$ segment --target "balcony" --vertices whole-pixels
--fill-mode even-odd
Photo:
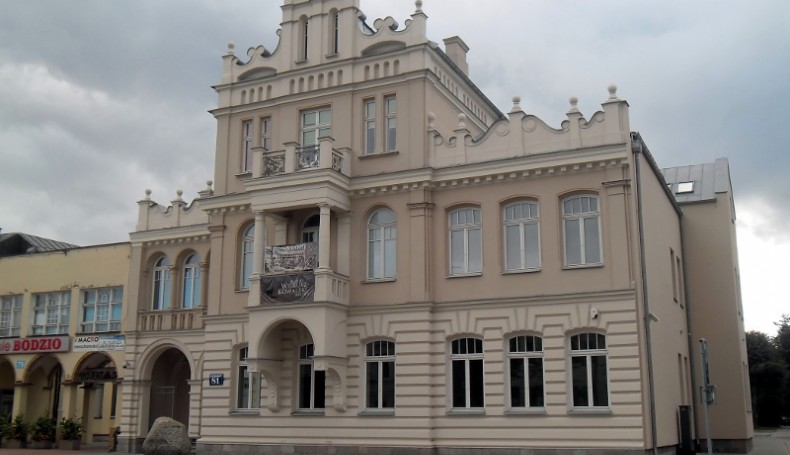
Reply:
[[[306,146],[302,147],[295,143],[285,143],[285,150],[273,151],[266,151],[259,147],[254,148],[253,163],[253,177],[267,177],[285,174],[292,174],[317,169],[330,169],[349,177],[349,150],[344,148],[337,149],[333,147],[335,141],[331,138],[321,138],[318,145]]]
[[[203,308],[195,308],[193,309],[144,310],[138,312],[138,321],[137,326],[139,331],[162,331],[185,330],[202,329],[204,325],[202,320],[203,312]]]
[[[328,302],[343,304],[348,304],[348,278],[335,272],[328,268],[320,268],[318,262],[318,242],[265,247],[264,273],[260,278],[260,305],[299,303]]]

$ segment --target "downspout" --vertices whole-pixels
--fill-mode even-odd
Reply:
[[[687,256],[686,243],[683,226],[684,218],[681,214],[680,220],[681,226],[680,234],[681,240],[682,258],[683,296],[685,304],[687,323],[687,338],[689,353],[689,373],[691,383],[690,404],[693,415],[693,423],[694,439],[697,447],[699,447],[699,439],[698,422],[696,414],[696,402],[697,384],[695,372],[695,368],[692,332],[690,304],[689,292],[687,284]]]
[[[635,165],[637,196],[637,211],[639,238],[640,262],[641,272],[642,292],[646,345],[647,351],[647,361],[648,387],[650,406],[651,429],[652,443],[652,451],[654,455],[658,455],[657,438],[657,423],[655,393],[651,332],[651,313],[649,309],[647,279],[645,252],[644,223],[642,199],[640,156],[637,156],[642,153],[642,142],[640,137],[636,134],[632,133],[632,151],[635,156]]]

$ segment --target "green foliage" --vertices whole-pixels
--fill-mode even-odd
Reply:
[[[33,425],[31,438],[36,441],[55,441],[56,429],[57,424],[56,419],[45,416],[40,416]]]
[[[746,340],[751,388],[751,393],[755,424],[762,427],[776,427],[780,425],[782,416],[787,414],[789,400],[788,389],[790,382],[790,369],[781,348],[783,342],[778,334],[774,339],[761,332],[746,332]],[[788,343],[783,346],[790,347],[790,318],[783,316],[783,321],[778,324],[780,332],[784,329]]]
[[[57,431],[61,439],[66,440],[77,440],[81,438],[83,430],[82,421],[80,418],[76,418],[70,417],[66,418],[64,417],[58,422]]]
[[[785,363],[790,367],[790,315],[784,313],[781,320],[775,324],[777,327],[777,334],[773,341],[779,355],[783,358]]]
[[[12,439],[22,441],[26,441],[28,435],[30,431],[30,424],[24,421],[24,414],[17,414],[7,425],[3,434],[8,439]]]

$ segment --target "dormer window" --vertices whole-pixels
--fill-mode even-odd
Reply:
[[[678,183],[677,187],[676,194],[682,194],[693,193],[694,191],[694,183],[693,181],[690,181],[686,182],[682,182]]]

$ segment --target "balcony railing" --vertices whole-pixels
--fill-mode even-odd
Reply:
[[[298,272],[273,274],[267,274],[261,277],[261,305],[297,303],[327,302],[347,305],[349,283],[347,277],[338,274],[330,270],[311,270]]]
[[[333,148],[334,142],[333,138],[321,138],[318,145],[300,146],[295,143],[285,143],[285,150],[267,151],[260,147],[254,148],[253,163],[253,177],[263,177],[309,171],[315,169],[330,169],[350,177],[349,150],[344,148],[337,149]]]
[[[139,331],[165,331],[182,330],[203,329],[203,308],[196,308],[193,309],[146,310],[138,312],[138,322],[137,327]]]

